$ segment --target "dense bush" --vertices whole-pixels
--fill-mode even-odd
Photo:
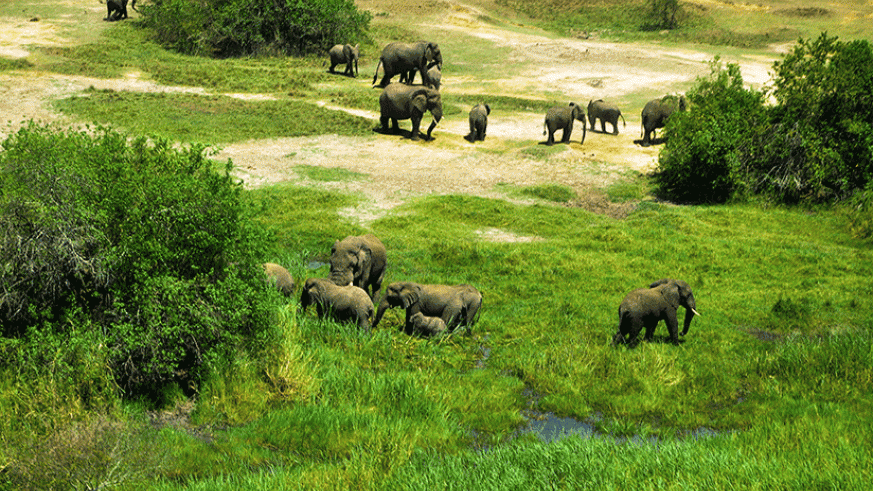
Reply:
[[[668,140],[661,156],[657,179],[662,197],[683,201],[723,201],[737,193],[761,195],[778,202],[818,202],[844,199],[865,188],[873,176],[873,49],[868,41],[841,42],[823,33],[816,41],[801,40],[783,60],[776,63],[773,96],[777,104],[765,107],[763,96],[755,91],[743,89],[738,67],[729,65],[726,72],[718,70],[708,79],[699,80],[689,95],[692,111],[671,118],[666,129]]]
[[[667,141],[660,155],[658,168],[653,179],[659,188],[658,193],[667,198],[683,202],[723,202],[730,198],[741,184],[735,172],[737,165],[739,143],[748,137],[749,132],[763,122],[765,117],[764,97],[762,93],[744,88],[739,66],[735,64],[722,65],[717,58],[712,64],[710,77],[699,79],[686,96],[693,110],[673,113],[665,129]]]
[[[230,162],[224,172],[215,172],[200,146],[176,151],[167,141],[128,140],[126,136],[103,128],[90,132],[61,131],[33,123],[7,138],[0,154],[0,302],[0,334],[26,342],[39,338],[68,340],[59,345],[76,346],[75,337],[86,336],[107,346],[106,363],[123,389],[135,392],[158,390],[168,381],[192,382],[201,378],[210,359],[215,361],[265,331],[268,319],[263,273],[255,263],[259,234],[250,226],[240,186],[229,174]],[[34,350],[30,357],[57,357]]]
[[[371,16],[369,12],[359,11],[352,0],[280,0],[269,2],[258,0],[206,0],[198,3],[185,0],[167,0],[146,4],[141,9],[144,24],[154,32],[159,41],[183,53],[224,57],[257,54],[286,54],[299,55],[324,52],[336,43],[355,43],[365,37]]]

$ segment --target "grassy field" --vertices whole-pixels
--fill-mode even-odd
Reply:
[[[368,174],[305,165],[294,170],[316,185],[284,183],[246,191],[273,240],[268,260],[286,265],[296,279],[325,275],[332,242],[349,234],[376,233],[389,249],[387,282],[470,283],[484,293],[483,312],[473,332],[423,340],[397,331],[403,312],[391,310],[372,334],[300,313],[296,301],[276,309],[276,343],[262,359],[241,358],[187,397],[179,387],[159,406],[116,398],[86,401],[72,396],[55,368],[68,360],[53,360],[44,367],[0,367],[0,476],[0,489],[13,489],[3,475],[15,464],[26,471],[33,489],[84,489],[86,483],[103,483],[105,488],[148,490],[303,489],[869,489],[873,465],[873,248],[850,234],[846,215],[838,208],[785,208],[754,204],[689,207],[656,202],[647,195],[647,179],[634,172],[600,190],[610,202],[636,205],[628,218],[616,219],[571,205],[579,196],[565,185],[503,185],[507,200],[467,195],[416,196],[365,225],[342,212],[365,199],[333,190],[328,184],[369,179]],[[162,84],[203,87],[210,91],[274,95],[264,100],[184,93],[140,93],[94,89],[52,103],[58,111],[139,134],[157,134],[182,142],[228,143],[285,136],[371,133],[372,122],[356,115],[320,108],[312,100],[373,111],[370,87],[341,85],[314,59],[203,60],[172,54],[151,43],[132,21],[112,26],[115,36],[89,34],[81,46],[40,48],[25,62],[0,59],[0,71],[117,77],[133,69]],[[676,33],[638,32],[641,3],[620,13],[612,1],[585,3],[563,19],[549,14],[579,2],[498,0],[489,21],[506,25],[524,21],[567,35],[592,14],[603,20],[590,28],[619,41],[701,39],[753,50],[824,31],[850,38],[867,37],[868,3],[854,2],[807,11],[800,1],[684,3],[688,23]],[[618,305],[627,292],[664,276],[685,279],[693,288],[700,313],[680,346],[671,345],[661,324],[653,341],[632,349],[610,347]],[[591,435],[570,434],[551,442],[524,431],[530,418],[571,417],[594,428]],[[377,46],[397,32],[428,34],[389,15],[376,17]],[[526,98],[508,94],[498,101],[511,112],[543,112],[545,93]],[[475,92],[446,96],[455,113],[477,99]],[[550,154],[534,146],[528,157],[546,163]],[[486,59],[491,44],[481,41],[471,51]],[[482,62],[485,79],[502,67]],[[459,75],[473,75],[474,67],[458,65]],[[99,371],[100,358],[81,362]],[[100,351],[82,348],[82,359]]]

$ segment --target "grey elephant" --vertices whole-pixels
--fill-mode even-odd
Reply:
[[[425,336],[432,336],[440,334],[446,331],[447,327],[442,318],[438,317],[425,316],[422,312],[417,312],[410,317],[413,333]]]
[[[319,318],[323,318],[327,315],[339,322],[354,322],[358,327],[370,331],[370,319],[374,312],[374,303],[363,289],[353,285],[338,286],[328,278],[308,278],[305,283],[301,295],[301,304],[302,312],[305,313],[308,306],[315,304]]]
[[[331,250],[329,279],[339,286],[351,284],[370,292],[371,298],[375,299],[381,288],[384,277],[387,260],[387,251],[382,242],[373,233],[360,236],[348,236],[334,243]]]
[[[438,44],[426,41],[419,41],[414,43],[392,42],[385,47],[382,52],[374,74],[373,84],[375,84],[378,76],[379,66],[383,67],[384,74],[379,86],[386,87],[394,75],[406,76],[411,71],[413,72],[407,83],[411,85],[416,71],[420,73],[424,85],[427,85],[427,72],[432,63],[441,69],[443,61]]]
[[[352,46],[348,44],[342,45],[338,44],[329,49],[330,64],[329,73],[335,73],[334,69],[338,65],[345,63],[346,67],[343,73],[348,76],[356,77],[358,73],[359,44]]]
[[[274,263],[264,263],[263,266],[267,280],[275,286],[284,296],[289,297],[293,295],[295,286],[293,278],[286,268]]]
[[[106,0],[107,12],[107,17],[102,20],[106,21],[115,21],[128,18],[127,5],[129,0]],[[131,8],[135,9],[136,0],[131,1]]]
[[[471,142],[484,141],[486,135],[487,125],[487,120],[491,110],[489,105],[484,103],[479,103],[470,110],[469,117],[469,121],[470,133],[467,138]]]
[[[684,281],[665,278],[651,283],[648,288],[635,289],[626,295],[619,308],[619,323],[618,330],[613,338],[613,344],[635,344],[640,331],[645,327],[645,341],[651,341],[657,324],[662,320],[666,323],[672,344],[679,344],[677,309],[681,306],[685,308],[684,326],[681,336],[687,334],[692,318],[696,315],[700,315],[696,310],[696,301],[689,285]]]
[[[546,145],[554,145],[554,133],[559,129],[563,131],[562,136],[562,143],[569,143],[575,119],[583,122],[583,136],[580,143],[583,143],[586,135],[586,129],[584,109],[574,102],[570,102],[567,106],[554,106],[548,110],[545,118],[543,135],[548,134]]]
[[[642,146],[648,146],[652,143],[656,128],[663,128],[667,121],[672,114],[677,111],[684,111],[687,107],[687,103],[684,96],[667,95],[659,99],[655,99],[648,102],[644,107],[641,114],[642,118],[641,126]]]
[[[405,317],[404,330],[407,334],[414,334],[416,329],[412,319],[415,314],[419,313],[429,317],[439,317],[446,324],[446,330],[451,332],[458,327],[466,327],[468,332],[477,319],[482,302],[482,295],[477,289],[468,284],[456,285],[440,285],[422,284],[411,282],[395,282],[388,285],[386,292],[379,305],[373,325],[377,325],[388,308],[403,307],[406,313]]]
[[[441,86],[441,70],[439,66],[432,62],[427,71],[427,80],[422,84],[440,91]],[[416,72],[413,69],[405,74],[401,74],[400,83],[413,84]]]
[[[383,91],[379,101],[381,113],[380,118],[382,131],[388,132],[388,120],[392,122],[391,131],[395,133],[399,132],[398,120],[410,119],[412,123],[412,140],[419,140],[421,120],[425,112],[430,111],[433,116],[433,120],[427,131],[426,140],[430,140],[432,132],[442,117],[443,113],[442,101],[439,91],[421,85],[389,84]]]
[[[605,125],[608,121],[613,127],[613,134],[617,135],[619,131],[617,126],[617,122],[620,116],[626,128],[626,123],[620,109],[614,104],[606,102],[601,99],[590,101],[587,108],[588,118],[592,131],[596,131],[595,123],[598,118],[601,122],[601,132],[606,133]]]

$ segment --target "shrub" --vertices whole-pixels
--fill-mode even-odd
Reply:
[[[764,118],[763,93],[744,88],[739,66],[731,63],[723,66],[717,58],[711,63],[711,73],[709,77],[699,79],[686,96],[692,110],[674,113],[670,118],[665,129],[667,141],[661,152],[654,180],[658,188],[656,193],[665,198],[682,202],[723,202],[729,199],[741,185],[735,172],[738,145],[751,129],[761,124]]]
[[[31,123],[5,140],[0,158],[0,213],[4,218],[0,231],[0,334],[28,341],[41,332],[80,332],[83,327],[97,331],[108,348],[107,364],[120,385],[130,393],[153,393],[172,380],[191,383],[202,378],[209,361],[226,355],[264,333],[268,319],[263,273],[255,261],[261,243],[260,233],[249,225],[247,206],[241,197],[241,185],[231,177],[229,161],[223,172],[215,172],[202,147],[175,150],[168,141],[139,138],[129,142],[126,136],[101,127],[93,131],[61,131]]]
[[[744,146],[741,158],[744,172],[755,177],[750,182],[753,192],[771,195],[775,199],[788,202],[845,199],[864,187],[873,175],[873,50],[867,40],[844,43],[824,34],[814,41],[800,39],[791,52],[781,61],[775,63],[775,89],[773,94],[779,104],[773,108],[769,126],[754,135]]]
[[[230,56],[279,53],[298,55],[326,52],[334,44],[366,39],[366,32],[372,15],[367,11],[359,11],[352,0],[280,0],[273,2],[254,0],[206,0],[198,3],[185,0],[167,0],[144,5],[141,9],[144,24],[153,31],[160,42],[184,53],[201,55]]]

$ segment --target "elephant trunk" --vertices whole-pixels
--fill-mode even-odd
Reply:
[[[330,281],[339,286],[345,286],[353,284],[354,277],[354,273],[350,270],[335,270],[330,272],[329,277]]]
[[[695,310],[696,305],[694,299],[692,298],[685,307],[685,316],[683,328],[681,335],[685,336],[690,328],[690,324],[694,316],[700,314]]]
[[[391,308],[391,305],[389,304],[386,296],[380,301],[374,320],[372,324],[372,328],[376,328],[381,319],[384,314],[385,310]]]
[[[430,125],[427,131],[427,139],[430,140],[432,132],[436,127],[438,123],[442,118],[442,109],[441,104],[431,109],[431,113],[433,117],[433,120]]]

